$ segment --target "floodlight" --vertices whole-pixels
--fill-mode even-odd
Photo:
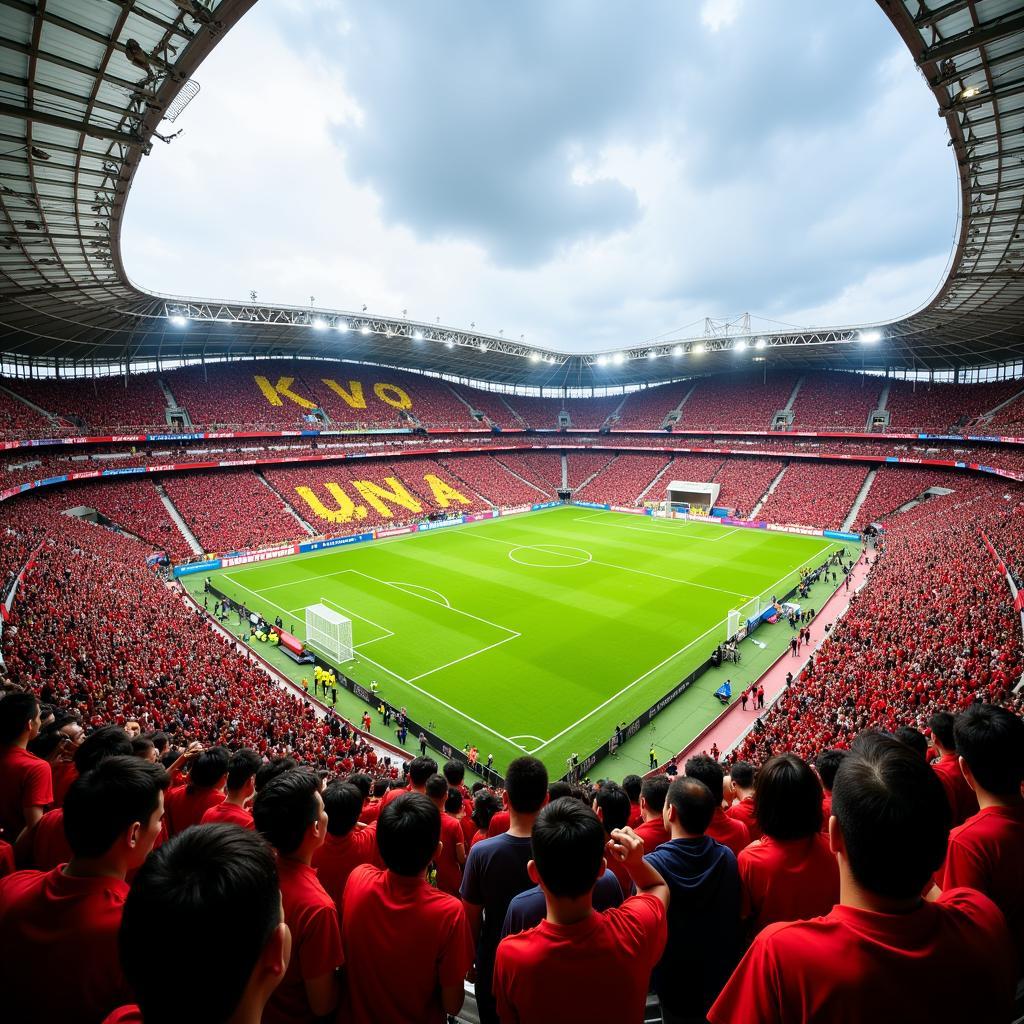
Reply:
[[[859,339],[862,343],[869,344],[875,343],[881,339],[881,333],[876,330],[872,330],[868,331],[863,331],[859,333]]]
[[[419,341],[423,340],[423,335],[421,331],[415,330],[412,336],[414,341]]]
[[[372,331],[368,325],[363,325],[360,329],[360,333],[365,336],[369,335]]]
[[[762,350],[767,347],[767,343],[766,339],[762,338],[758,338],[755,343],[755,347],[759,350]]]
[[[325,321],[321,319],[315,319],[312,323],[313,329],[320,331],[326,329],[327,325]]]
[[[655,350],[651,349],[648,354],[648,358],[651,360],[654,360],[658,358],[659,353]]]
[[[703,354],[705,351],[705,345],[702,343],[698,343],[692,347],[692,351],[696,354]]]
[[[530,356],[531,362],[538,363],[541,359],[541,355],[537,352],[533,352]]]
[[[979,95],[981,90],[976,86],[969,86],[960,93],[959,99],[964,100],[973,98]]]
[[[739,339],[734,345],[734,351],[741,352],[745,351],[747,347],[747,343],[744,339]]]
[[[187,325],[187,318],[180,314],[174,314],[169,317],[171,323],[175,326],[179,327],[183,327]]]
[[[349,329],[349,324],[345,321],[339,321],[336,325],[337,330],[342,333],[347,333]]]
[[[680,345],[676,345],[672,351],[673,356],[677,357],[683,355],[683,347]]]
[[[607,362],[607,357],[603,355],[599,355],[596,359],[596,364],[599,366],[605,366]]]
[[[446,341],[446,346],[450,349],[454,347],[454,342],[450,339]]]
[[[617,365],[623,364],[625,360],[625,355],[621,352],[616,352],[612,358],[614,363]]]
[[[480,344],[479,346],[479,350],[482,354],[487,352],[489,347],[485,344]]]

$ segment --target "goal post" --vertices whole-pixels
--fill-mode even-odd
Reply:
[[[347,662],[353,659],[352,624],[350,619],[321,603],[308,606],[305,610],[306,624],[306,644],[331,657],[339,663]]]
[[[740,627],[740,613],[738,609],[733,609],[728,612],[728,616],[726,638],[727,641],[738,634]]]

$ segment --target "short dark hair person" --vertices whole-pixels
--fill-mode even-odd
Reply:
[[[966,763],[978,786],[999,797],[1012,797],[1019,794],[1024,774],[1024,721],[1004,708],[992,705],[979,704],[971,707],[957,717],[954,728],[956,752]]]
[[[557,897],[573,898],[581,896],[592,889],[602,868],[606,838],[605,830],[596,814],[579,801],[572,798],[561,798],[543,808],[538,815],[532,830],[531,845],[533,860],[545,888]]]
[[[679,824],[689,835],[703,835],[710,825],[715,809],[720,803],[706,784],[700,779],[687,775],[673,780],[667,792],[666,802],[675,810]]]
[[[725,770],[721,763],[705,754],[698,754],[688,759],[685,763],[684,772],[686,776],[703,782],[711,792],[718,804],[722,803],[724,792],[724,780]]]
[[[380,813],[377,824],[377,843],[382,858],[388,869],[401,876],[414,877],[423,873],[435,854],[440,840],[441,816],[436,804],[426,795],[418,793],[405,793],[387,804]]]
[[[286,855],[293,852],[300,846],[309,826],[318,819],[319,811],[318,797],[320,790],[320,780],[313,772],[298,768],[283,773],[269,782],[256,796],[253,807],[254,826],[281,853]]]
[[[359,788],[349,782],[333,781],[326,789],[323,794],[324,809],[328,817],[327,829],[329,834],[339,837],[347,836],[357,824],[364,802],[364,798]]]
[[[547,797],[548,778],[547,769],[538,759],[530,756],[523,756],[513,760],[509,765],[506,773],[505,788],[511,809],[519,813],[528,814],[536,813],[544,804]]]
[[[14,692],[6,694],[0,701],[0,745],[12,744],[23,732],[28,722],[35,718],[40,708],[39,700],[31,693]]]
[[[770,758],[761,768],[758,774],[758,783],[754,798],[755,815],[758,824],[764,834],[778,840],[803,838],[820,832],[822,824],[822,788],[819,779],[805,762],[795,754],[787,753]]]

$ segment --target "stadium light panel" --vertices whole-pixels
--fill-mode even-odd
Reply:
[[[736,342],[734,346],[734,350],[738,352],[744,352],[747,347],[747,341],[741,339]]]
[[[657,360],[659,353],[654,350],[650,350],[647,357],[651,360]]]
[[[371,330],[368,325],[363,325],[360,329],[360,334],[366,336],[370,334]]]
[[[536,352],[532,352],[530,356],[530,361],[534,363],[540,362],[541,358],[540,354]]]
[[[412,336],[414,341],[423,341],[423,335],[421,331],[415,330]]]
[[[344,321],[339,321],[336,326],[338,331],[342,333],[347,333],[349,329],[349,324]]]
[[[485,344],[480,344],[479,349],[479,350],[482,354],[487,352],[489,347]]]
[[[450,349],[451,349],[455,346],[454,345],[453,341],[449,340],[446,341],[446,346]]]
[[[672,351],[673,356],[677,357],[682,356],[684,351],[682,345],[676,345]]]
[[[321,319],[315,319],[312,323],[313,328],[318,331],[326,329],[327,325],[325,321]]]
[[[692,351],[696,354],[703,354],[705,351],[705,346],[703,343],[699,343],[694,345]]]
[[[599,355],[596,360],[596,364],[602,367],[607,364],[607,357],[603,355]]]
[[[625,355],[621,352],[618,352],[612,357],[613,361],[616,365],[620,365],[624,363],[625,359]]]
[[[767,347],[767,343],[766,339],[762,338],[758,338],[755,343],[755,347],[759,350],[762,350]]]
[[[170,321],[174,326],[183,327],[187,325],[187,318],[180,314],[175,314],[170,316]]]
[[[964,100],[974,98],[980,94],[980,88],[976,86],[969,86],[960,93],[959,99]]]
[[[870,331],[862,331],[859,335],[859,339],[862,343],[871,344],[875,343],[881,339],[881,333],[875,329]]]

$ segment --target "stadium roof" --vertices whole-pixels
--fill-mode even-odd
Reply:
[[[959,170],[962,208],[960,232],[946,278],[925,308],[889,324],[760,335],[730,332],[582,355],[535,348],[500,337],[368,314],[160,296],[132,285],[121,264],[120,227],[129,187],[145,155],[167,135],[155,133],[163,118],[172,119],[197,90],[190,77],[210,51],[256,0],[93,0],[3,0],[0,10],[0,210],[0,349],[7,362],[66,360],[89,364],[249,355],[326,356],[441,371],[492,383],[582,387],[637,383],[749,365],[752,357],[773,366],[952,370],[1024,358],[1024,13],[1018,0],[878,0],[922,72],[947,123]]]

